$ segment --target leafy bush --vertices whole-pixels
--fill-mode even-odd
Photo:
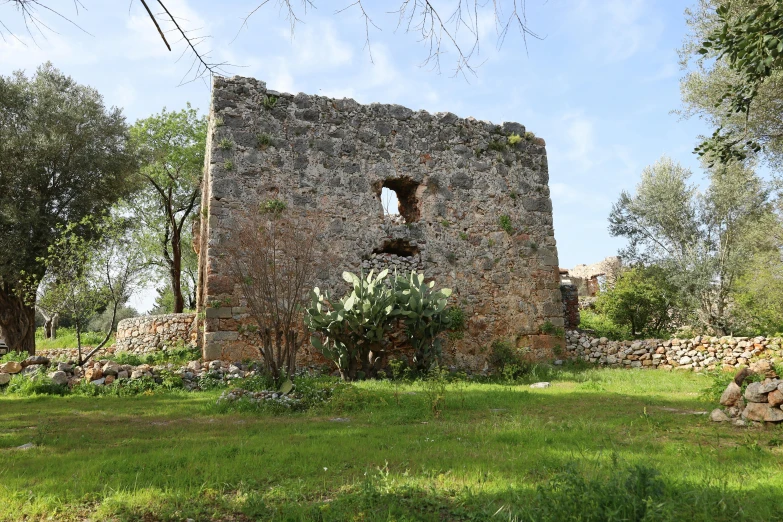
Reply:
[[[206,372],[199,378],[198,382],[198,386],[200,390],[207,391],[218,389],[225,387],[225,382],[220,375],[220,374],[212,372]]]
[[[633,339],[631,332],[629,327],[617,324],[605,315],[594,312],[590,310],[582,310],[580,313],[580,321],[579,328],[585,330],[590,330],[600,337],[605,337],[612,340],[629,340]]]
[[[677,288],[671,283],[665,270],[656,266],[636,266],[622,272],[612,288],[600,293],[595,305],[598,312],[603,314],[616,324],[626,326],[634,336],[661,337],[670,329],[677,315],[679,301]]]
[[[69,389],[67,386],[54,384],[46,374],[43,367],[39,367],[34,375],[24,374],[17,374],[13,376],[11,380],[5,388],[5,393],[25,397],[39,395],[57,395],[61,396],[69,393]]]
[[[504,380],[509,381],[514,380],[528,373],[532,367],[532,363],[526,359],[529,349],[525,348],[518,348],[506,341],[497,340],[492,344],[489,359],[489,364],[495,375],[500,377]]]
[[[705,376],[710,379],[710,383],[701,393],[700,398],[711,403],[718,403],[722,394],[725,390],[729,383],[733,381],[736,373],[732,371],[726,371],[722,369],[715,369],[715,370],[704,372]],[[741,388],[743,393],[749,383],[763,380],[764,376],[756,373],[752,373],[745,379]]]
[[[12,351],[0,356],[0,364],[13,361],[18,362],[22,362],[30,355],[26,352],[16,352]]]

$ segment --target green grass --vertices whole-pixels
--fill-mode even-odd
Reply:
[[[24,397],[0,395],[0,520],[185,520],[563,520],[783,520],[782,429],[777,427],[743,429],[715,423],[693,412],[714,407],[699,396],[712,380],[696,373],[568,368],[558,372],[538,373],[554,381],[550,389],[532,390],[526,385],[449,383],[440,415],[433,418],[431,402],[437,387],[411,383],[367,382],[349,386],[325,406],[302,413],[281,415],[215,406],[219,391],[194,393],[176,391],[131,397]],[[37,447],[24,451],[11,449],[31,441]]]
[[[57,339],[45,339],[43,327],[36,330],[36,351],[45,351],[55,349],[73,349],[77,348],[77,343],[75,328],[59,328],[57,331]],[[82,332],[81,339],[83,347],[93,347],[99,345],[105,336],[105,332]],[[112,335],[106,346],[111,346],[114,342],[114,333]]]

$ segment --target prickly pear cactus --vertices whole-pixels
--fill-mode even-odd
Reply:
[[[414,349],[414,361],[416,368],[419,372],[427,372],[440,360],[442,353],[442,342],[437,335],[450,328],[450,320],[447,311],[448,299],[452,293],[451,289],[446,288],[434,291],[435,281],[425,282],[425,275],[412,272],[407,276],[398,276],[394,286],[398,310],[406,329],[409,340]]]

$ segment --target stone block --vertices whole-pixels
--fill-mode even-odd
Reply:
[[[232,307],[210,307],[206,309],[206,318],[209,319],[213,318],[222,319],[228,319],[232,318]]]
[[[203,350],[203,358],[208,361],[220,359],[222,354],[222,344],[219,342],[205,342]]]

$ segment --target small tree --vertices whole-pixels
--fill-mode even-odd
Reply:
[[[206,118],[200,115],[188,104],[187,108],[176,112],[169,112],[164,108],[161,113],[136,122],[130,131],[132,140],[138,151],[141,162],[140,174],[144,188],[135,195],[129,206],[129,211],[135,215],[142,226],[137,238],[140,248],[147,253],[149,263],[167,275],[173,296],[173,313],[184,312],[185,300],[183,293],[183,272],[192,274],[196,272],[196,262],[190,243],[191,237],[190,226],[192,217],[198,210],[201,192],[200,186],[204,160],[207,126]],[[184,284],[189,293],[194,285]]]
[[[232,278],[240,287],[261,340],[261,350],[266,368],[277,379],[294,373],[296,368],[296,357],[306,338],[303,333],[302,313],[308,292],[314,283],[316,270],[322,259],[318,250],[314,216],[303,214],[297,215],[286,209],[283,201],[265,202],[257,212],[246,213],[239,218],[241,224],[235,236],[229,241],[225,252]]]
[[[622,272],[612,288],[600,293],[596,302],[596,309],[617,324],[629,326],[634,336],[655,335],[668,330],[676,319],[678,290],[668,279],[665,270],[657,266],[636,266]]]
[[[105,288],[92,277],[91,244],[76,232],[76,229],[89,225],[86,221],[69,225],[63,229],[61,237],[49,247],[47,256],[42,260],[47,268],[46,275],[39,286],[37,300],[40,307],[53,313],[68,316],[76,330],[78,357],[78,364],[83,364],[81,337],[90,319],[100,307],[108,303],[108,295]]]
[[[60,236],[49,249],[48,254],[42,261],[47,268],[46,276],[37,289],[37,305],[55,315],[63,315],[70,319],[76,330],[78,358],[78,364],[82,365],[107,344],[116,326],[117,312],[144,281],[145,267],[143,256],[130,246],[127,236],[127,225],[123,220],[109,218],[97,224],[89,217],[80,222],[64,227]],[[109,326],[103,340],[86,355],[82,354],[81,335],[97,311],[105,307]],[[95,237],[91,241],[84,237]]]

